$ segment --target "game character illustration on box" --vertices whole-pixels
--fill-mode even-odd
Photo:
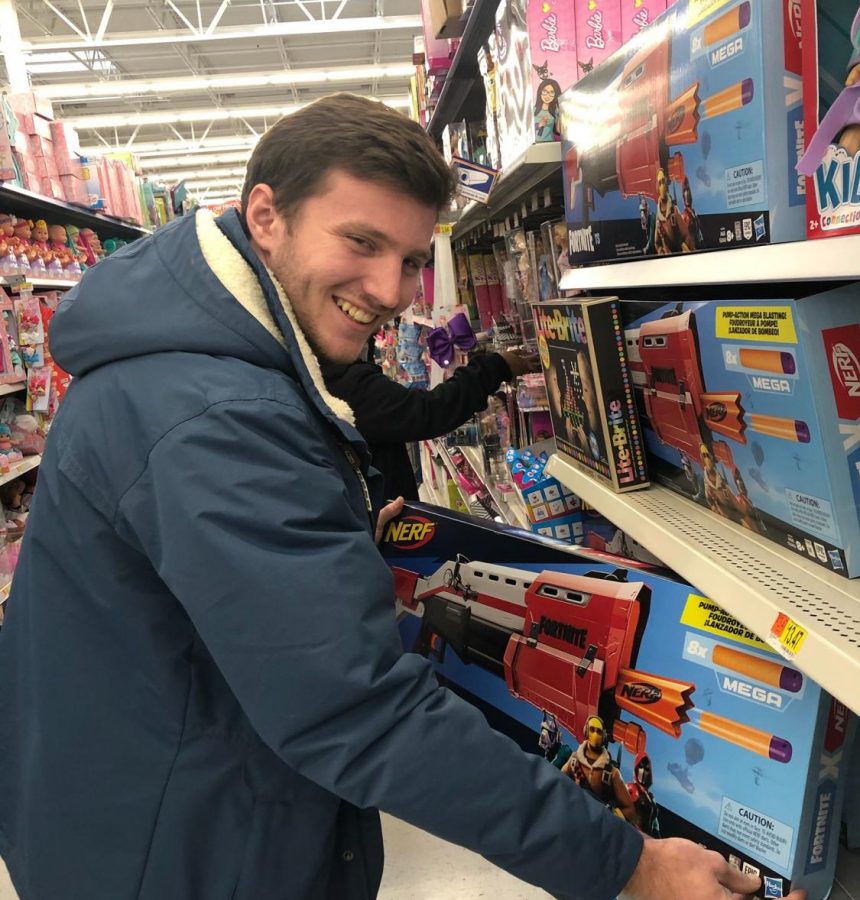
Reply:
[[[535,141],[542,142],[555,140],[560,134],[558,99],[561,93],[561,89],[557,81],[549,77],[545,63],[542,68],[534,67],[543,79],[538,88],[534,111],[535,117]]]

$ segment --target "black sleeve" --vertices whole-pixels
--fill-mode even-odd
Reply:
[[[489,395],[495,392],[503,382],[513,377],[510,368],[499,353],[475,356],[466,366],[456,369],[449,379],[431,390],[411,389],[397,383],[385,375],[377,365],[361,362],[346,366],[323,366],[323,372],[329,392],[349,403],[355,414],[357,428],[368,443],[387,442],[407,442],[438,437],[460,426],[477,412],[486,409]]]

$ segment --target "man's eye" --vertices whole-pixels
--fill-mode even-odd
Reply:
[[[349,235],[347,238],[357,246],[365,250],[369,250],[373,249],[371,242],[364,238],[357,236],[353,235]]]
[[[422,263],[418,260],[410,258],[404,260],[404,267],[411,271],[420,271],[422,267]]]

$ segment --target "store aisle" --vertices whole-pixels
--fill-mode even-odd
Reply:
[[[477,900],[481,898],[496,900],[538,900],[551,897],[546,892],[525,883],[492,865],[477,854],[442,840],[391,816],[382,815],[386,860],[379,900]]]

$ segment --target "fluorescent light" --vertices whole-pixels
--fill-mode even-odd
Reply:
[[[214,156],[203,156],[208,148],[200,148],[199,155],[192,154],[181,156],[144,158],[140,160],[142,168],[148,172],[156,170],[195,167],[204,167],[208,168],[239,163],[247,163],[251,153],[251,149],[225,153],[219,153]]]
[[[69,125],[79,130],[104,128],[135,127],[156,124],[175,124],[247,119],[278,118],[300,110],[310,103],[279,106],[251,107],[239,107],[224,109],[199,107],[179,110],[168,110],[139,113],[127,113],[74,117],[64,117],[64,121]],[[411,107],[410,97],[372,98],[395,109],[407,109]]]
[[[259,139],[258,135],[239,135],[207,136],[201,145],[191,138],[184,140],[174,139],[143,142],[134,141],[129,145],[123,144],[119,146],[91,145],[81,148],[81,154],[88,157],[100,156],[109,153],[130,151],[142,157],[161,157],[178,153],[192,154],[246,149],[249,154]]]
[[[245,177],[216,178],[193,181],[191,180],[186,181],[185,185],[188,190],[193,192],[215,187],[220,188],[234,188],[240,192]]]
[[[147,167],[143,166],[144,170],[143,175],[153,180],[159,180],[169,183],[175,183],[179,181],[189,179],[197,181],[211,173],[215,177],[235,176],[236,178],[243,179],[246,171],[245,167],[221,169],[208,163],[195,169],[152,173],[146,171]]]
[[[421,15],[405,15],[401,16],[379,16],[269,23],[253,27],[241,26],[216,28],[211,33],[207,30],[194,31],[186,29],[179,30],[141,31],[129,33],[116,33],[108,37],[87,39],[67,37],[56,41],[51,35],[44,39],[34,39],[21,42],[21,49],[31,53],[52,50],[87,50],[142,45],[199,43],[211,41],[236,40],[270,40],[276,37],[341,33],[372,32],[403,29],[417,32],[422,26]]]
[[[331,83],[372,80],[405,79],[415,74],[415,67],[410,62],[389,65],[319,69],[320,68],[188,78],[172,78],[44,85],[35,86],[34,91],[44,97],[65,102],[78,99],[105,98],[134,95],[180,92],[201,92],[207,89],[230,89]],[[27,63],[28,70],[35,71],[34,65],[41,65],[43,56],[29,56]]]

